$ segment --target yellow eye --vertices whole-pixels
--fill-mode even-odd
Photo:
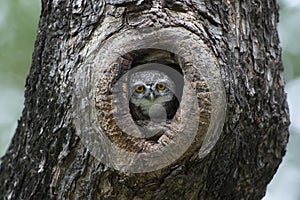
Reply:
[[[166,86],[164,83],[159,83],[156,85],[157,89],[161,90],[165,90]]]
[[[135,91],[138,93],[142,93],[144,91],[145,87],[142,85],[138,85],[135,87]]]

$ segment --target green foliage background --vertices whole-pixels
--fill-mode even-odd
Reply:
[[[35,38],[37,33],[38,22],[40,11],[40,0],[0,0],[0,155],[3,155],[14,132],[17,123],[17,119],[20,117],[23,104],[23,96],[26,76],[28,74],[31,61],[31,55],[33,51]]]
[[[280,16],[279,27],[278,25],[280,35],[281,45],[283,49],[282,56],[283,54],[283,61],[285,69],[285,80],[288,82],[300,76],[300,38],[300,27],[299,23],[300,15],[300,0],[288,0],[291,2],[299,2],[296,4],[288,4],[287,1],[281,0],[280,7]]]
[[[0,7],[0,71],[1,75],[12,77],[12,79],[7,78],[6,81],[10,81],[10,83],[17,87],[22,88],[24,87],[24,82],[25,78],[28,73],[31,60],[31,55],[33,51],[34,43],[37,31],[38,21],[39,16],[40,12],[40,0],[1,0]]]
[[[33,51],[35,38],[37,34],[38,21],[40,13],[40,0],[0,0],[0,157],[4,154],[14,133],[17,123],[17,119],[20,117],[23,106],[23,100],[25,82],[31,62],[31,55]],[[285,1],[281,0],[281,5],[279,29],[281,44],[283,48],[283,59],[285,67],[285,78],[288,83],[300,76],[300,36],[300,25],[298,25],[300,17],[300,0],[291,0]],[[291,137],[288,148],[288,153],[274,179],[268,188],[267,194],[264,199],[300,199],[300,194],[299,190],[300,182],[294,179],[300,180],[300,165],[299,156],[300,134],[296,133],[295,129],[291,129]],[[296,184],[295,191],[291,186]],[[288,188],[283,187],[288,184]],[[290,104],[291,111],[293,109]]]

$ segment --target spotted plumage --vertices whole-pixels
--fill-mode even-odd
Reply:
[[[130,100],[129,104],[130,108],[130,112],[132,116],[135,121],[147,121],[164,122],[173,118],[179,105],[179,103],[175,93],[176,90],[174,81],[166,74],[160,71],[156,70],[145,70],[133,73],[130,77],[129,84],[129,90]]]

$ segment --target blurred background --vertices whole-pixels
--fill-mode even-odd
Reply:
[[[40,13],[40,0],[0,0],[0,97],[0,157],[4,154],[13,135],[23,108],[24,94],[24,87],[27,74],[28,74],[31,61],[31,55],[33,51],[35,38],[37,33],[38,21]],[[269,185],[264,200],[300,200],[300,94],[300,55],[300,27],[299,23],[300,15],[300,0],[280,0],[280,16],[279,31],[281,43],[283,50],[283,59],[285,70],[286,92],[287,92],[292,124],[290,128],[291,133],[286,155],[278,171]]]

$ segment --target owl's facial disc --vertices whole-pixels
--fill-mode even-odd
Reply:
[[[167,95],[168,89],[166,85],[166,83],[162,82],[156,82],[158,83],[150,84],[146,84],[147,89],[144,96],[146,99],[152,102],[153,102],[158,98]]]
[[[129,83],[131,84],[129,96],[130,95],[129,105],[130,107],[130,112],[134,119],[138,121],[141,120],[150,120],[154,122],[164,122],[166,118],[171,119],[174,115],[178,106],[178,101],[175,95],[175,84],[170,78],[165,75],[161,73],[157,73],[153,71],[148,72],[144,72],[140,74],[134,74]]]

